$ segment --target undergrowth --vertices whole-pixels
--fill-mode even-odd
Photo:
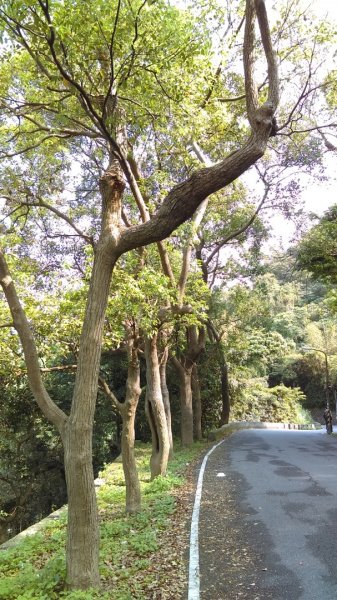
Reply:
[[[16,547],[0,552],[0,600],[52,600],[56,599],[81,600],[148,600],[149,596],[146,590],[155,589],[157,578],[157,570],[151,568],[160,545],[161,535],[170,524],[170,517],[175,509],[174,489],[183,484],[186,465],[201,452],[203,445],[197,444],[191,449],[176,449],[174,458],[170,463],[167,477],[159,477],[151,482],[148,468],[151,448],[147,445],[138,445],[136,451],[142,491],[142,511],[135,515],[126,515],[124,511],[125,493],[122,465],[118,463],[109,464],[99,475],[105,481],[98,491],[98,501],[101,526],[100,569],[103,589],[83,591],[66,591],[64,587],[65,573],[65,556],[66,512],[56,521],[50,522],[41,532],[26,538]]]

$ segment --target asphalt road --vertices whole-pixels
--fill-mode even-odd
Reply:
[[[337,437],[329,436],[323,431],[242,430],[227,438],[209,457],[204,478],[199,527],[201,589],[200,600],[337,600]]]

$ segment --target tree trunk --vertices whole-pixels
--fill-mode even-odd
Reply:
[[[95,250],[95,255],[80,341],[77,368],[71,410],[64,437],[65,466],[68,495],[67,572],[67,584],[69,588],[87,589],[91,587],[98,587],[100,583],[99,570],[99,525],[92,464],[92,432],[96,402],[104,325],[113,268],[117,260],[116,247],[119,237],[121,200],[125,184],[118,162],[112,158],[110,166],[100,181],[100,189],[102,200],[102,223],[100,237]]]
[[[119,405],[123,421],[122,436],[122,459],[126,490],[126,513],[134,513],[139,511],[141,507],[141,494],[137,467],[134,453],[135,435],[135,417],[139,399],[141,393],[140,382],[140,371],[138,355],[138,349],[135,343],[135,337],[129,327],[128,334],[128,372],[126,396],[125,403]]]
[[[192,389],[193,403],[194,423],[195,439],[200,441],[202,438],[202,410],[201,399],[200,386],[198,374],[198,369],[196,364],[194,364],[192,372]]]
[[[198,330],[197,326],[192,325],[187,328],[186,335],[186,343],[187,347],[185,353],[181,353],[179,360],[176,356],[172,356],[172,361],[177,371],[179,381],[181,410],[181,440],[183,445],[188,446],[193,445],[193,411],[192,388],[192,373],[195,362],[205,347],[205,329],[203,326]]]
[[[122,460],[126,489],[126,513],[134,513],[140,511],[141,505],[141,496],[139,480],[137,467],[134,453],[135,433],[135,426],[134,428],[136,410],[139,396],[133,404],[126,405],[122,413],[123,422],[122,435]]]
[[[134,453],[135,437],[135,417],[139,399],[141,393],[140,382],[140,371],[137,342],[139,337],[138,329],[132,319],[131,322],[126,322],[126,344],[128,360],[128,370],[125,402],[120,402],[109,387],[106,381],[100,376],[99,381],[100,385],[104,392],[117,410],[122,419],[122,429],[121,440],[122,460],[126,489],[126,513],[134,513],[140,510],[141,504],[141,495],[137,467]]]
[[[163,401],[167,424],[167,427],[169,439],[169,459],[173,458],[173,445],[172,426],[171,411],[169,390],[167,384],[166,374],[167,364],[169,353],[168,348],[166,345],[162,354],[160,365],[160,376],[162,397]]]
[[[152,439],[152,453],[150,462],[151,472],[151,480],[160,475],[166,475],[167,466],[170,448],[166,416],[164,406],[161,389],[161,383],[157,347],[157,337],[155,334],[153,337],[145,339],[145,351],[147,380],[146,403],[146,411],[151,431]]]
[[[92,431],[97,392],[97,384],[100,364],[101,348],[105,315],[109,292],[113,264],[107,260],[105,252],[97,248],[81,339],[74,393],[71,411],[64,438],[65,460],[65,467],[68,497],[67,565],[67,584],[69,588],[85,589],[98,586],[100,582],[99,573],[99,528],[92,462]]]
[[[177,370],[179,379],[180,389],[181,411],[181,441],[183,446],[191,446],[194,440],[193,433],[193,413],[192,390],[192,373],[193,365],[187,368],[180,365],[180,368]]]
[[[99,538],[98,515],[92,463],[92,438],[90,429],[84,432],[82,428],[77,428],[75,424],[69,427],[64,442],[64,449],[65,469],[68,498],[68,519],[66,557],[67,574],[66,579],[67,587],[72,588],[86,589],[98,586],[100,582],[98,557],[99,549]]]
[[[221,425],[227,424],[229,422],[230,410],[229,382],[228,381],[228,367],[222,354],[221,359],[221,381],[222,403],[222,410],[220,420]]]

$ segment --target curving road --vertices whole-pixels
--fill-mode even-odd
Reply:
[[[337,437],[328,435],[323,431],[243,430],[227,438],[209,457],[204,476],[199,525],[200,579],[200,600],[337,600]]]

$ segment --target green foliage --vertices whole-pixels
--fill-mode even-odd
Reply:
[[[168,303],[174,302],[175,298],[174,290],[168,286],[167,277],[161,272],[151,266],[143,266],[140,270],[139,261],[131,254],[126,257],[123,265],[115,270],[113,291],[110,298],[107,316],[114,324],[112,335],[115,343],[124,338],[124,322],[129,319],[134,319],[143,332],[150,337],[159,325],[159,310]]]
[[[257,276],[247,284],[238,284],[225,291],[218,290],[211,296],[211,316],[221,339],[221,344],[208,346],[199,368],[202,385],[203,419],[205,431],[218,426],[222,407],[221,370],[221,351],[228,368],[232,418],[272,420],[298,420],[302,422],[301,405],[307,408],[320,407],[325,401],[326,376],[323,353],[303,349],[317,348],[328,354],[329,384],[335,384],[337,380],[337,331],[334,311],[330,309],[334,296],[330,289],[297,272],[287,270],[295,263],[288,253],[266,263],[263,274]],[[303,395],[297,394],[294,390],[300,389]]]
[[[305,397],[299,388],[291,388],[281,385],[269,388],[265,380],[261,379],[249,379],[242,383],[238,383],[235,393],[235,399],[232,410],[231,419],[236,420],[259,421],[281,422],[302,423],[312,422],[310,416],[305,413],[302,405]]]
[[[311,228],[301,241],[298,247],[297,252],[298,266],[310,272],[315,279],[320,279],[328,283],[337,284],[337,269],[336,265],[337,249],[337,205],[334,205],[325,213],[318,223]]]
[[[12,535],[51,512],[55,506],[59,506],[64,503],[66,498],[61,445],[59,438],[54,429],[42,416],[35,403],[25,380],[22,376],[16,380],[2,377],[2,400],[0,414],[0,475],[2,482],[0,493],[0,506],[8,515],[0,521],[0,535],[3,542],[7,537],[7,528],[11,530]]]

